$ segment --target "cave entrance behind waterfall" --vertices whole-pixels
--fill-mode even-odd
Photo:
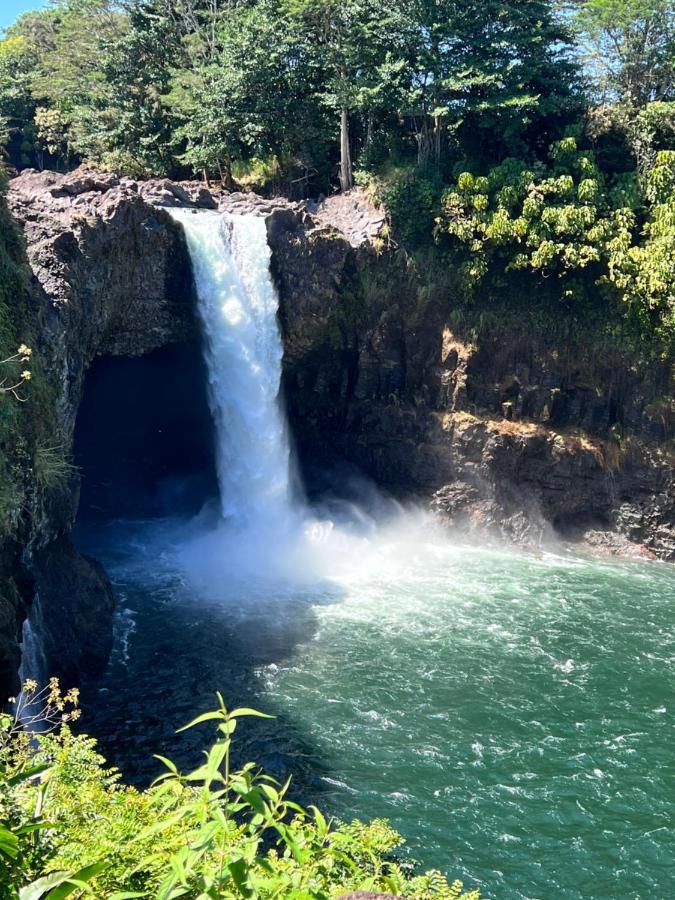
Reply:
[[[139,357],[103,357],[96,360],[87,374],[75,432],[74,457],[82,475],[78,522],[97,520],[195,514],[209,498],[216,496],[218,491],[214,465],[212,421],[207,399],[207,378],[199,343],[192,342],[168,346]]]

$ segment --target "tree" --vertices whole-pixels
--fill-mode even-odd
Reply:
[[[118,31],[107,34],[100,46],[100,67],[108,89],[94,104],[82,135],[82,141],[87,156],[134,176],[175,174],[175,162],[172,150],[173,121],[165,100],[170,87],[172,66],[179,66],[182,59],[179,30],[162,0],[132,0],[127,4],[125,21]]]
[[[582,104],[577,85],[577,70],[570,58],[571,36],[567,28],[557,20],[550,0],[471,0],[462,5],[455,36],[457,56],[447,84],[450,104],[458,120],[458,138],[468,153],[478,159],[486,156],[496,162],[508,155],[545,155],[548,145],[562,135],[566,125],[578,117]]]
[[[437,167],[440,162],[442,142],[442,127],[450,113],[451,95],[449,90],[453,75],[456,71],[460,49],[458,38],[458,19],[461,14],[459,4],[454,0],[412,0],[405,8],[409,25],[406,34],[406,69],[409,74],[408,89],[402,108],[411,123],[417,149],[417,163],[420,168],[426,167],[432,154]]]
[[[339,125],[339,180],[342,191],[350,189],[353,185],[351,133],[351,117],[356,112],[373,109],[378,98],[385,93],[383,89],[403,58],[403,43],[401,39],[401,8],[395,3],[387,4],[382,0],[287,0],[286,7],[289,23],[301,33],[324,75],[324,84],[317,99],[337,114]]]
[[[581,48],[582,57],[590,76],[596,95],[604,102],[618,100],[640,108],[649,102],[675,99],[675,3],[671,0],[586,0],[572,5],[572,18]]]
[[[274,0],[260,0],[256,4],[230,6],[213,2],[204,11],[188,4],[180,7],[177,14],[183,51],[180,64],[172,68],[169,91],[164,100],[173,118],[173,148],[182,162],[199,171],[207,178],[213,173],[230,186],[233,162],[268,156],[280,159],[302,147],[316,129],[323,116],[312,116],[308,108],[314,74],[303,42],[283,18]]]
[[[106,130],[99,114],[110,102],[112,94],[111,85],[104,69],[104,47],[115,43],[121,38],[126,26],[125,18],[118,12],[115,0],[57,0],[52,16],[52,38],[49,44],[38,50],[37,61],[31,80],[32,96],[41,110],[40,119],[42,137],[55,148],[63,144],[62,154],[67,165],[69,153],[73,153],[79,157],[100,158],[103,143],[98,135]],[[51,110],[55,115],[51,117],[45,115],[45,110]]]
[[[432,158],[438,170],[446,137],[450,134],[467,156],[493,163],[508,154],[522,154],[527,148],[541,153],[579,111],[580,101],[575,64],[570,60],[570,34],[555,17],[549,0],[426,0],[401,0],[407,91],[400,107],[412,130],[417,148],[417,167],[426,168]]]
[[[0,146],[6,149],[14,136],[21,133],[32,119],[34,107],[30,93],[29,83],[30,60],[24,37],[17,35],[8,37],[0,42]]]
[[[37,163],[40,167],[46,162],[68,164],[71,153],[89,155],[86,134],[94,132],[94,113],[108,93],[109,85],[101,68],[102,46],[105,41],[113,42],[120,34],[125,22],[111,0],[58,0],[52,8],[24,15],[8,30],[6,39],[0,43],[0,115],[8,124],[5,129],[9,138],[19,131],[23,137],[20,164]]]

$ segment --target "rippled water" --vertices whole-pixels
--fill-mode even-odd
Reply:
[[[272,725],[260,723],[241,749],[278,773],[295,770],[299,794],[344,818],[386,816],[405,835],[411,856],[482,888],[487,898],[667,898],[675,896],[674,780],[675,571],[667,565],[615,563],[547,553],[537,557],[455,544],[422,528],[413,534],[397,531],[347,546],[343,564],[327,577],[302,583],[227,582],[199,600],[175,567],[169,547],[177,524],[117,523],[87,534],[85,545],[108,565],[120,600],[115,657],[103,682],[89,688],[84,725],[99,735],[108,754],[132,777],[142,780],[152,774],[151,752],[167,752],[185,762],[208,734],[175,738],[172,730],[208,705],[216,688],[232,703],[248,702],[279,717]]]

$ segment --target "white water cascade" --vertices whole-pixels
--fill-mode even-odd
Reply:
[[[216,430],[216,463],[220,489],[222,517],[229,524],[241,529],[273,528],[277,532],[287,525],[291,514],[290,452],[284,417],[278,402],[283,350],[277,319],[278,299],[270,272],[270,259],[265,220],[255,215],[233,216],[219,212],[171,209],[170,213],[184,228],[192,262],[204,339],[209,382],[209,399]]]
[[[292,488],[290,443],[285,418],[279,400],[283,346],[277,318],[278,299],[270,271],[271,256],[264,219],[253,215],[235,216],[209,211],[170,209],[171,214],[184,228],[193,267],[209,382],[209,398],[216,429],[216,461],[220,492],[219,522],[200,517],[182,534],[177,557],[200,597],[220,598],[232,588],[238,597],[258,591],[264,596],[284,585],[315,584],[318,580],[383,568],[388,572],[409,556],[401,545],[401,536],[406,532],[405,546],[417,546],[407,529],[419,529],[420,521],[408,515],[404,525],[399,506],[389,504],[387,515],[373,518],[359,506],[341,502],[310,509]],[[382,527],[385,520],[394,526]]]

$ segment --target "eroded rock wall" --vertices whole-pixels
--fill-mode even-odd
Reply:
[[[582,540],[606,550],[675,558],[675,498],[673,494],[672,403],[662,401],[672,395],[671,372],[667,364],[643,378],[624,357],[574,357],[567,348],[521,332],[517,323],[477,344],[451,329],[452,296],[431,288],[423,273],[404,253],[354,243],[330,228],[308,229],[288,219],[270,229],[286,348],[284,384],[292,430],[307,472],[316,464],[330,466],[339,456],[357,465],[383,486],[404,497],[417,496],[451,523],[531,545],[560,536]]]
[[[344,197],[317,205],[265,200],[249,194],[214,192],[197,183],[138,182],[81,169],[67,176],[27,171],[13,181],[8,200],[24,229],[33,276],[32,295],[37,354],[54,385],[58,444],[69,453],[86,370],[97,355],[137,355],[197,337],[190,264],[182,233],[162,207],[181,205],[266,216],[285,347],[283,387],[292,432],[306,475],[345,460],[395,494],[427,503],[450,523],[532,545],[555,534],[584,539],[605,549],[641,552],[675,559],[675,516],[671,453],[672,405],[662,401],[673,393],[667,368],[646,380],[624,359],[571,358],[567,348],[519,332],[517,323],[476,343],[452,326],[453,294],[430,281],[417,263],[377,237],[383,216],[362,197]],[[0,645],[8,649],[0,663],[0,690],[8,691],[18,657],[18,626],[32,603],[43,623],[49,671],[71,679],[81,670],[103,666],[110,647],[112,604],[109,582],[96,563],[77,554],[69,537],[78,502],[77,477],[68,492],[37,498],[22,547],[2,550],[7,559],[24,561],[12,584],[19,586],[0,603]],[[615,424],[621,423],[621,442],[612,437]]]
[[[68,459],[72,449],[74,428],[87,370],[97,355],[141,355],[171,343],[197,339],[190,265],[181,230],[165,212],[143,199],[136,184],[104,174],[79,171],[68,175],[28,171],[11,182],[8,198],[10,209],[23,228],[32,275],[30,290],[30,313],[35,337],[34,354],[51,386],[56,412],[52,445]],[[47,672],[73,684],[80,672],[104,667],[111,648],[113,597],[108,578],[97,563],[78,554],[69,536],[77,513],[79,479],[74,472],[69,485],[35,492],[20,538],[22,544],[9,562],[20,588],[0,609],[1,630],[0,693],[15,692],[21,623],[31,611],[42,638]]]

